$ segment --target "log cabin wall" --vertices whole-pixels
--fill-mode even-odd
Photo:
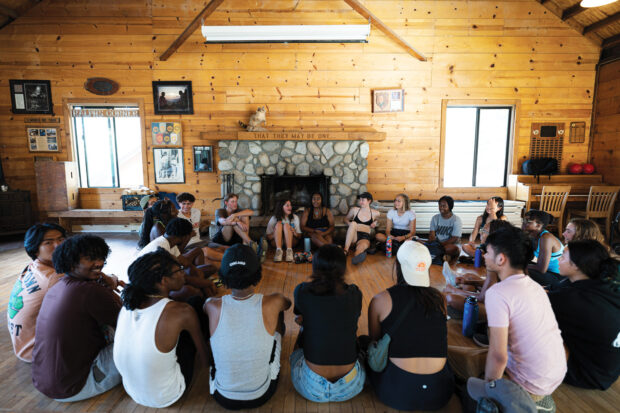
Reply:
[[[202,9],[206,2],[173,0],[45,0],[0,31],[0,142],[5,173],[10,187],[30,190],[36,199],[33,162],[34,154],[28,151],[25,135],[25,119],[33,115],[12,115],[8,79],[50,79],[56,117],[61,121],[63,151],[55,155],[58,160],[70,160],[69,132],[63,99],[96,98],[82,87],[88,77],[107,77],[121,84],[114,98],[141,99],[144,103],[144,126],[148,134],[151,121],[182,119],[186,184],[159,186],[159,190],[194,193],[203,212],[211,212],[220,203],[210,201],[221,195],[217,173],[193,173],[191,146],[208,143],[200,138],[201,131],[238,130],[238,120],[246,121],[257,106],[266,105],[268,129],[331,128],[349,131],[369,127],[388,133],[385,142],[370,142],[368,189],[379,199],[391,199],[400,191],[418,199],[435,199],[446,192],[458,199],[480,199],[506,194],[506,188],[440,189],[440,163],[441,109],[444,98],[481,102],[485,99],[519,102],[513,152],[513,173],[529,152],[530,123],[585,121],[589,132],[596,66],[601,49],[565,24],[536,1],[404,1],[380,0],[363,2],[375,15],[429,58],[426,63],[416,60],[373,26],[368,44],[254,44],[206,45],[198,29],[167,62],[157,59]],[[295,24],[362,24],[366,21],[342,1],[305,0],[277,1],[226,0],[205,22],[210,25]],[[153,115],[152,80],[192,80],[195,115],[165,116]],[[386,114],[371,113],[371,90],[380,88],[405,88],[405,112]],[[120,208],[120,190],[82,190],[81,208]],[[565,144],[563,164],[587,161],[589,141],[582,144]],[[147,186],[155,188],[151,145],[147,142]]]
[[[615,185],[620,185],[620,64],[620,60],[615,61],[601,66],[599,70],[596,96],[593,134],[592,161],[598,172],[603,175],[605,182]]]

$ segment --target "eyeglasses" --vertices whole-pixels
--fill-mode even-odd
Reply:
[[[183,271],[187,268],[181,264],[177,270],[163,276],[169,277],[172,276],[178,272]]]

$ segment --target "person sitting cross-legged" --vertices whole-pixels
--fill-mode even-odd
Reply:
[[[376,239],[381,242],[385,242],[389,236],[392,240],[392,253],[396,254],[401,244],[406,241],[413,238],[416,232],[416,214],[410,207],[410,202],[409,198],[406,194],[402,193],[396,196],[394,200],[394,208],[387,213],[387,217],[386,230],[385,234],[379,233],[376,234]]]
[[[366,259],[367,252],[371,245],[371,231],[377,227],[377,220],[380,215],[379,211],[371,208],[371,203],[373,200],[372,194],[365,192],[357,196],[359,207],[351,207],[345,219],[348,225],[345,241],[344,249],[345,255],[348,255],[351,247],[355,248],[354,256],[351,261],[354,265],[358,265]]]
[[[200,314],[188,304],[170,300],[168,297],[172,291],[177,291],[185,285],[184,269],[169,252],[160,248],[136,259],[128,269],[129,284],[124,288],[122,295],[123,305],[118,318],[113,354],[116,366],[122,377],[125,390],[135,402],[148,407],[161,408],[172,405],[189,389],[194,369],[195,356],[197,351],[203,367],[207,367],[208,355],[205,340],[199,319],[200,315],[207,319],[202,312],[202,300],[198,300],[197,309]]]
[[[327,207],[323,206],[323,199],[321,194],[317,192],[312,194],[310,207],[305,209],[300,221],[302,229],[305,235],[310,238],[313,245],[319,247],[333,243],[333,233],[335,229],[333,213]]]
[[[286,246],[286,252],[285,261],[289,262],[293,262],[294,257],[293,253],[293,249],[299,241],[302,235],[301,227],[299,217],[293,211],[290,199],[282,199],[276,203],[274,214],[270,219],[267,225],[266,232],[266,237],[275,249],[274,262],[281,262],[283,257],[283,246]]]
[[[205,257],[201,248],[195,248],[183,253],[181,253],[193,235],[193,228],[191,222],[182,218],[175,218],[170,221],[166,227],[164,235],[156,238],[152,241],[140,251],[139,257],[162,248],[173,255],[181,265],[185,266],[186,280],[186,285],[178,291],[171,292],[171,298],[181,300],[187,299],[192,296],[201,295],[205,297],[215,295],[216,291],[215,285],[207,277],[216,271],[215,266],[207,262]]]
[[[26,362],[32,362],[32,352],[34,344],[36,320],[44,297],[48,290],[62,278],[63,274],[56,273],[52,260],[52,255],[55,250],[65,239],[66,233],[63,227],[52,223],[43,223],[32,226],[26,233],[24,241],[24,246],[27,253],[33,260],[23,271],[14,284],[9,301],[7,312],[7,323],[16,356]]]
[[[551,395],[561,383],[567,370],[566,358],[560,330],[546,292],[541,286],[524,273],[533,253],[532,243],[526,234],[517,228],[505,228],[489,235],[486,241],[484,257],[487,269],[498,274],[500,281],[487,290],[485,300],[489,332],[489,349],[487,354],[484,379],[470,378],[467,385],[470,396],[476,400],[491,398],[492,389],[504,387],[503,380],[510,380],[526,391],[530,395],[525,400],[529,410],[523,411],[555,411],[555,404]]]
[[[216,225],[218,228],[218,232],[213,238],[214,243],[227,247],[238,243],[242,243],[248,245],[252,244],[253,242],[249,235],[250,225],[250,218],[253,213],[252,209],[242,209],[238,207],[238,194],[231,193],[226,195],[223,201],[225,207],[215,210],[215,217]]]
[[[210,342],[213,355],[213,364],[210,373],[210,391],[217,403],[225,408],[235,410],[256,408],[267,402],[276,391],[279,376],[282,345],[282,337],[285,329],[283,312],[291,306],[291,301],[278,292],[267,295],[254,292],[254,287],[261,281],[261,269],[258,256],[248,245],[236,244],[226,250],[219,273],[224,286],[231,289],[231,294],[218,298],[209,298],[204,305],[204,310],[209,317]]]
[[[444,251],[447,256],[451,257],[451,261],[456,260],[460,254],[460,250],[458,246],[462,233],[462,222],[460,218],[452,212],[454,205],[454,201],[452,197],[448,196],[442,196],[438,202],[439,214],[434,215],[431,220],[429,232],[429,237],[427,245],[435,244],[439,249]]]
[[[549,298],[569,353],[568,362],[568,371],[563,382],[582,388],[606,390],[620,377],[620,260],[611,257],[606,247],[596,240],[570,241],[559,260],[559,269],[562,276],[568,277],[568,285],[549,293]]]
[[[335,245],[324,245],[317,250],[313,258],[311,280],[300,284],[294,289],[296,322],[302,326],[297,341],[298,348],[290,355],[291,379],[297,392],[307,399],[316,402],[345,401],[354,397],[362,391],[366,375],[363,366],[358,359],[358,353],[356,347],[356,332],[362,305],[362,295],[356,284],[346,284],[344,280],[346,269],[346,257],[341,248]]]
[[[66,240],[53,252],[53,262],[56,272],[65,274],[45,295],[37,320],[32,367],[32,380],[35,388],[47,396],[63,402],[71,402],[87,399],[103,393],[120,384],[121,379],[113,360],[113,332],[121,306],[121,300],[113,290],[125,285],[114,276],[107,276],[101,271],[111,250],[102,238],[91,235],[79,235]]]

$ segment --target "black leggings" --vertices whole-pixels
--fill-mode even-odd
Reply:
[[[378,398],[389,407],[399,410],[438,410],[447,404],[451,398],[454,391],[454,377],[447,361],[443,369],[435,374],[414,374],[401,369],[389,360],[384,372],[378,373],[368,369],[371,383]]]
[[[253,409],[261,406],[267,402],[273,395],[276,391],[279,378],[279,375],[276,379],[272,380],[266,392],[260,397],[256,399],[252,400],[235,400],[229,399],[223,396],[216,390],[213,395],[216,402],[226,409],[231,410]]]

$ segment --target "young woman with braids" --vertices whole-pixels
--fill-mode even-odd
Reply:
[[[141,250],[143,248],[156,238],[164,234],[167,223],[174,218],[178,216],[178,211],[174,204],[169,199],[165,199],[156,202],[154,205],[146,210],[143,219],[143,223],[141,227],[141,232],[138,246]]]
[[[114,362],[122,377],[125,390],[136,403],[149,407],[160,408],[172,405],[188,390],[193,374],[196,351],[204,367],[208,359],[205,340],[198,314],[202,315],[200,299],[194,309],[189,304],[173,301],[168,298],[171,292],[179,290],[185,285],[184,269],[169,252],[160,248],[140,257],[129,266],[128,273],[129,283],[122,292],[123,307],[118,317],[113,354]]]
[[[298,347],[290,357],[291,371],[291,379],[296,390],[306,399],[317,402],[344,401],[352,398],[362,391],[366,375],[363,366],[357,358],[356,339],[358,320],[361,313],[362,295],[356,284],[346,284],[344,279],[346,270],[346,257],[342,249],[335,245],[325,245],[318,249],[313,257],[311,281],[298,284],[294,291],[296,322],[302,326],[297,342]]]
[[[610,387],[620,376],[620,282],[619,268],[620,261],[611,257],[606,247],[596,240],[570,241],[559,260],[559,273],[569,279],[568,285],[548,295],[561,331],[564,342],[568,350],[568,370],[563,382],[579,387],[604,390]]]

